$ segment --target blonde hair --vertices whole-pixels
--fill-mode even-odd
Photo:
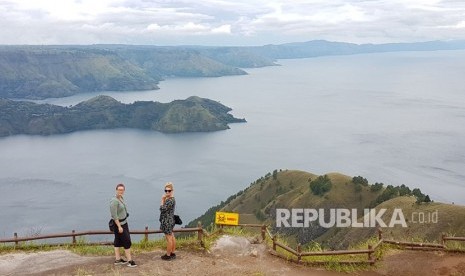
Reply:
[[[174,190],[173,185],[173,183],[171,182],[167,182],[165,185],[165,189],[167,188],[171,188],[169,189]]]

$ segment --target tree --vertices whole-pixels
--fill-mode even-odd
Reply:
[[[407,195],[411,195],[412,193],[412,192],[406,185],[402,184],[399,189],[399,195],[402,196]]]
[[[370,191],[375,192],[380,191],[383,187],[383,183],[376,183],[372,185],[371,184]]]
[[[361,176],[355,176],[357,177],[353,177],[352,182],[355,184],[359,184],[363,186],[368,186],[368,180],[365,178]]]
[[[276,180],[277,178],[277,176],[278,172],[276,168],[275,171],[274,169],[272,176],[273,174],[273,179]]]
[[[395,187],[391,185],[388,185],[384,191],[378,196],[374,202],[372,202],[371,207],[373,207],[383,202],[393,198],[397,197],[399,193],[399,187]]]
[[[431,200],[429,196],[430,195],[426,195],[425,200],[424,198],[424,202],[428,203],[432,201]]]
[[[418,198],[418,197],[422,197],[423,195],[420,189],[418,188],[416,188],[412,190],[412,194]]]
[[[330,191],[332,187],[332,183],[328,176],[326,175],[322,176],[320,176],[316,179],[310,182],[310,188],[313,194],[321,196]]]

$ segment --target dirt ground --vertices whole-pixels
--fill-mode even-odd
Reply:
[[[458,254],[446,253],[438,251],[434,252],[410,251],[393,251],[383,258],[383,259],[377,267],[375,275],[401,275],[405,276],[414,275],[433,275],[456,276],[461,276],[465,275],[465,254]]]
[[[176,260],[164,261],[159,258],[165,252],[157,251],[139,254],[134,257],[139,267],[114,266],[112,257],[87,257],[76,255],[67,251],[59,250],[49,252],[8,254],[0,256],[0,275],[187,275],[191,276],[204,275],[288,275],[296,276],[305,275],[325,276],[348,275],[347,273],[342,273],[327,271],[323,268],[309,267],[292,263],[271,255],[263,244],[252,244],[246,239],[241,237],[223,236],[216,243],[209,252],[193,251],[178,251]],[[465,254],[447,254],[440,252],[393,251],[370,271],[359,272],[353,275],[371,276],[380,275],[465,275]]]

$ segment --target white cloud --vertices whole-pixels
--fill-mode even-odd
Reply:
[[[455,25],[455,28],[461,29],[465,29],[465,21],[462,21],[458,23]]]
[[[199,33],[204,32],[208,30],[208,27],[204,25],[200,24],[198,24],[191,22],[189,22],[183,25],[177,25],[172,29],[180,32],[197,33]]]
[[[173,34],[173,32],[178,33],[182,33],[187,36],[192,35],[197,35],[220,34],[231,34],[231,25],[223,25],[216,27],[212,27],[208,25],[198,24],[191,22],[189,22],[183,25],[167,25],[161,26],[155,23],[149,25],[146,29],[148,31],[156,33]]]
[[[211,31],[211,32],[217,34],[230,34],[231,32],[231,25],[227,24],[225,25],[220,26],[216,28],[213,28]]]
[[[91,43],[184,44],[199,43],[213,45],[231,44],[252,45],[321,39],[362,43],[401,42],[443,39],[465,39],[464,27],[465,2],[454,0],[373,0],[369,1],[351,0],[295,0],[291,1],[277,0],[156,0],[0,0],[0,44],[87,44]]]

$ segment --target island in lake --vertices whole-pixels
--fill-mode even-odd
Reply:
[[[44,135],[60,134],[83,130],[127,128],[146,129],[168,133],[191,132],[205,132],[229,129],[228,123],[246,122],[246,119],[239,119],[227,113],[233,109],[212,100],[193,96],[183,100],[176,100],[169,103],[162,103],[150,101],[138,101],[131,104],[124,104],[108,96],[98,96],[91,99],[69,107],[46,104],[41,104],[25,101],[16,101],[5,99],[0,99],[0,137],[21,134]]]

